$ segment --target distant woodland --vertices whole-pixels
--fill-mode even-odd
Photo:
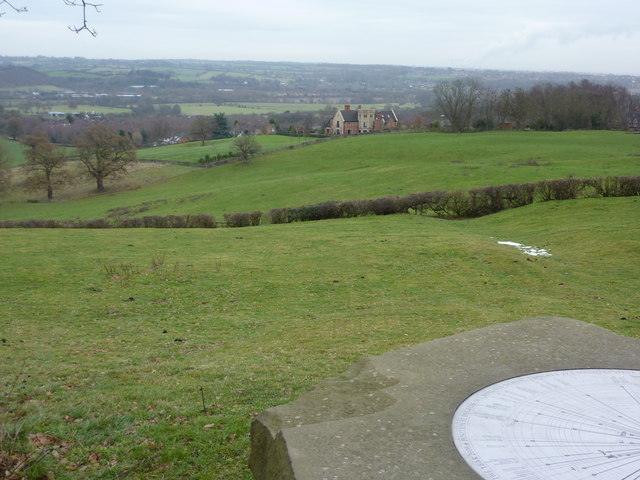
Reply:
[[[180,60],[154,60],[136,61],[41,57],[0,57],[0,131],[13,139],[45,129],[55,143],[72,144],[86,126],[99,120],[116,130],[126,132],[138,146],[150,145],[175,136],[191,137],[195,116],[226,113],[227,134],[252,133],[288,133],[321,134],[335,108],[347,103],[394,107],[404,129],[418,130],[435,129],[470,131],[502,128],[555,130],[576,129],[627,129],[633,114],[639,110],[640,77],[549,72],[520,72],[372,65],[325,64]],[[210,113],[192,113],[205,105],[209,106]],[[261,111],[252,110],[257,104],[270,105]]]

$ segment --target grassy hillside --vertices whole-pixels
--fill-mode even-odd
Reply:
[[[193,142],[142,149],[138,151],[138,158],[156,160],[188,162],[196,162],[207,155],[214,157],[218,154],[226,154],[235,150],[234,144],[235,138],[222,139],[205,141],[204,145],[200,142]],[[297,145],[303,142],[313,140],[308,137],[293,137],[277,135],[260,135],[254,137],[261,146],[263,152],[284,148]]]
[[[182,103],[180,104],[182,114],[191,115],[211,115],[222,112],[226,115],[245,115],[254,114],[283,113],[287,111],[298,112],[316,112],[323,109],[325,105],[311,104],[275,103],[246,103],[226,103],[222,104],[214,103]]]
[[[358,358],[489,324],[542,315],[562,315],[592,322],[626,335],[640,336],[637,265],[640,261],[640,201],[636,197],[542,203],[474,220],[448,221],[405,215],[234,229],[194,230],[0,230],[0,256],[4,279],[0,304],[0,376],[2,383],[0,422],[14,427],[10,409],[18,416],[25,451],[31,449],[38,438],[59,449],[35,466],[31,479],[43,475],[71,479],[130,478],[251,479],[247,464],[250,419],[262,409],[289,401],[324,377],[336,375]],[[496,242],[504,240],[545,247],[553,256],[531,258]]]
[[[258,157],[249,166],[239,163],[208,169],[195,169],[190,173],[165,179],[135,190],[93,196],[71,202],[39,203],[6,203],[1,206],[0,218],[5,219],[52,218],[106,218],[115,208],[157,215],[209,213],[218,216],[226,212],[260,210],[335,200],[376,197],[432,190],[465,189],[482,186],[561,178],[618,175],[637,175],[640,170],[640,143],[638,136],[619,132],[576,131],[559,133],[529,132],[497,132],[461,135],[437,134],[406,134],[352,137]],[[181,154],[176,154],[175,159],[184,158]]]
[[[11,164],[15,166],[20,165],[26,162],[26,158],[24,155],[25,146],[20,143],[16,141],[13,141],[3,136],[0,136],[0,145],[9,151],[10,159]]]
[[[236,102],[223,104],[211,103],[180,103],[181,113],[189,115],[212,115],[216,113],[222,112],[228,115],[265,114],[270,113],[301,112],[317,112],[322,110],[327,106],[322,104],[296,103],[276,103],[254,102]],[[362,107],[364,108],[383,109],[387,105],[381,104],[369,104]],[[400,108],[415,108],[416,104],[405,104],[397,106]],[[344,105],[337,105],[330,105],[335,108],[343,108]]]

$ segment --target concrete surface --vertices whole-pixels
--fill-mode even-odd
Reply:
[[[507,324],[500,324],[435,340],[360,361],[341,376],[321,383],[292,403],[265,410],[252,422],[250,466],[256,480],[479,480],[479,476],[470,469],[458,454],[450,434],[451,420],[458,405],[470,395],[483,387],[511,377],[542,371],[583,368],[607,368],[640,369],[640,340],[616,335],[600,327],[568,318],[540,317]]]

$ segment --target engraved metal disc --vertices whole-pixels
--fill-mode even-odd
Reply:
[[[452,435],[457,449],[470,467],[486,480],[640,480],[640,370],[585,369],[545,372],[513,378],[489,386],[473,394],[458,407],[452,422]]]

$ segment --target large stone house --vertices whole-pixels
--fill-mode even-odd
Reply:
[[[357,110],[352,110],[350,105],[345,105],[344,111],[338,109],[327,125],[325,133],[333,135],[355,135],[361,133],[365,133],[388,130],[393,130],[398,128],[398,119],[393,109],[386,111],[380,111],[372,109],[363,109],[360,104]]]

